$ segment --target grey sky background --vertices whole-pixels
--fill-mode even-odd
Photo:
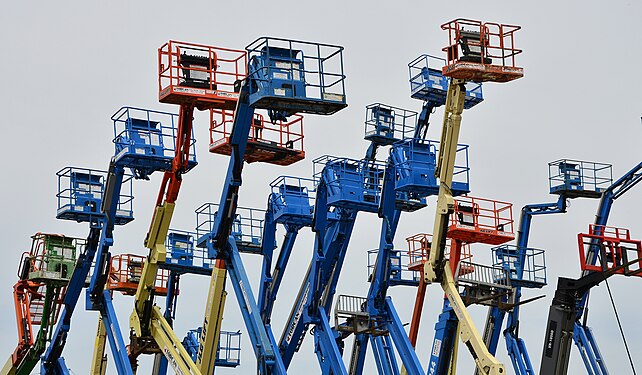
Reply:
[[[560,157],[612,163],[616,179],[640,161],[642,61],[642,4],[636,1],[442,2],[255,1],[241,2],[115,1],[105,2],[3,2],[0,13],[0,43],[2,47],[0,97],[4,161],[0,189],[0,230],[4,244],[4,258],[0,265],[0,356],[9,357],[17,342],[12,292],[21,253],[30,249],[30,236],[39,231],[86,238],[89,225],[55,220],[56,171],[67,165],[105,170],[113,153],[111,114],[124,105],[177,112],[178,107],[157,103],[157,48],[170,39],[242,49],[259,36],[273,36],[343,45],[348,108],[330,117],[307,116],[304,121],[307,159],[288,168],[254,163],[245,167],[240,205],[265,209],[270,181],[282,174],[309,177],[312,172],[311,160],[323,154],[360,158],[368,147],[363,138],[365,106],[375,101],[419,111],[422,103],[409,98],[407,63],[422,53],[438,54],[448,38],[438,25],[458,17],[522,25],[516,41],[524,51],[517,62],[525,69],[525,78],[508,84],[484,85],[485,102],[464,114],[460,141],[470,144],[471,195],[513,202],[516,221],[523,204],[555,201],[556,197],[548,194],[547,163]],[[579,265],[576,234],[587,231],[597,208],[596,200],[573,200],[567,214],[534,218],[529,245],[547,250],[549,285],[539,291],[526,290],[525,297],[546,294],[546,298],[522,307],[521,333],[538,370],[547,312],[558,276],[578,277]],[[218,202],[228,158],[207,153],[208,134],[207,113],[196,113],[195,122],[199,166],[185,177],[171,227],[193,231],[195,224],[194,209],[203,202]],[[366,250],[377,247],[380,222],[374,214],[360,213],[338,287],[338,294],[366,295]],[[604,285],[592,293],[589,320],[612,375],[631,373]],[[113,253],[148,254],[143,244],[161,177],[154,175],[150,181],[134,181],[134,222],[115,231]],[[639,323],[640,280],[614,276],[610,283],[638,370],[642,367],[642,327]],[[274,333],[279,337],[312,253],[313,236],[305,229],[297,241],[274,312]],[[75,313],[64,357],[75,375],[88,372],[98,313],[84,311],[81,301]],[[202,323],[208,278],[188,275],[182,279],[175,330],[180,337]],[[642,225],[639,220],[642,187],[638,186],[615,203],[609,224],[630,228],[634,237],[642,239]],[[254,374],[255,358],[230,285],[223,330],[243,330],[242,365],[235,370],[221,369],[216,373]],[[432,285],[427,296],[417,351],[424,367],[428,360],[435,322],[442,303],[442,289]],[[405,236],[433,230],[434,198],[428,208],[403,216],[395,243],[405,249]],[[290,374],[316,373],[317,360],[313,350],[313,337],[309,335],[291,367]],[[410,320],[415,291],[405,286],[389,291],[404,322]],[[119,321],[126,336],[133,298],[115,295]],[[248,255],[244,259],[256,293],[261,259]],[[464,374],[474,371],[471,356],[462,348],[457,372]],[[490,246],[476,246],[472,251],[477,262],[491,262]],[[438,140],[443,110],[433,115],[429,136]],[[486,309],[475,305],[470,310],[480,331],[483,327]],[[569,374],[586,372],[574,347]],[[150,373],[151,357],[142,358],[139,374]],[[498,356],[512,370],[502,341]],[[377,371],[369,354],[367,374]],[[116,373],[111,359],[107,373]]]

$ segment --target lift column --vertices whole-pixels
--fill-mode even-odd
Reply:
[[[451,190],[455,155],[465,97],[465,84],[467,80],[476,81],[507,82],[523,76],[523,70],[514,65],[514,56],[522,51],[514,49],[512,41],[513,34],[520,27],[459,19],[442,25],[442,29],[449,31],[449,44],[444,50],[448,55],[448,64],[443,70],[444,75],[451,77],[442,128],[441,145],[436,171],[440,180],[440,186],[429,262],[425,263],[424,276],[426,283],[440,282],[459,320],[459,327],[461,339],[471,351],[478,368],[485,374],[504,374],[506,369],[488,351],[469,314],[457,290],[448,262],[444,258],[444,253],[449,216],[454,210],[454,202]],[[507,39],[511,40],[510,47],[504,46]],[[492,64],[497,55],[499,60]]]

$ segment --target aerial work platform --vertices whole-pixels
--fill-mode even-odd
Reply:
[[[114,137],[113,142],[115,147],[114,162],[128,167],[136,178],[148,179],[149,175],[156,171],[171,171],[172,161],[176,152],[176,136],[178,125],[178,116],[170,113],[131,107],[121,107],[111,118],[114,124]],[[194,136],[192,131],[187,167],[187,172],[197,165]]]
[[[599,198],[604,191],[611,186],[613,181],[612,172],[612,165],[601,163],[585,161],[566,159],[560,159],[549,163],[549,186],[551,194],[563,194],[569,198],[585,197],[588,198]]]
[[[267,37],[260,37],[246,47],[249,62],[248,75],[250,86],[249,105],[255,108],[279,111],[286,116],[299,113],[330,115],[346,107],[346,102],[343,66],[343,47],[332,45]]]
[[[107,172],[98,170],[74,167],[66,167],[57,172],[58,180],[58,191],[57,196],[58,206],[56,218],[81,222],[95,222],[105,217],[101,210]],[[132,176],[128,175],[123,179],[115,215],[115,225],[123,225],[134,220],[132,207],[133,197],[131,193],[132,183]]]
[[[631,238],[629,229],[612,227],[601,225],[590,224],[589,229],[589,233],[582,233],[578,234],[578,241],[581,267],[582,271],[606,272],[610,272],[627,276],[635,276],[642,277],[642,242]],[[586,261],[589,253],[595,254],[596,258],[595,262]]]
[[[264,226],[265,210],[241,207],[237,207],[236,213],[232,223],[232,228],[230,234],[236,241],[236,245],[241,253],[242,252],[261,254],[263,228]],[[219,205],[214,203],[205,203],[199,207],[195,211],[197,219],[197,225],[196,229],[197,235],[196,247],[206,247],[208,242],[211,238],[212,229],[215,224],[218,213]]]
[[[495,200],[486,199],[467,196],[462,196],[455,199],[454,211],[451,217],[451,223],[448,228],[447,237],[455,239],[467,243],[474,243],[479,242],[487,244],[499,245],[514,239],[512,208],[512,203],[503,202]]]
[[[381,162],[364,159],[353,159],[326,155],[313,160],[313,176],[316,182],[325,181],[327,192],[327,203],[332,206],[352,209],[369,212],[377,212],[381,195],[381,185],[384,172],[384,167]]]
[[[392,147],[390,153],[390,160],[394,164],[396,176],[395,190],[413,194],[420,197],[424,197],[437,194],[439,190],[439,182],[435,172],[439,142],[412,138],[395,143]],[[457,145],[451,189],[454,196],[470,193],[469,174],[468,145]]]
[[[253,116],[245,153],[244,160],[249,163],[262,162],[283,166],[290,165],[306,158],[303,146],[303,117],[295,114],[288,118],[270,119],[263,114],[255,112]],[[210,110],[210,144],[209,151],[213,153],[230,156],[232,152],[231,139],[234,120],[234,111]]]
[[[159,74],[158,82],[160,102],[179,105],[194,103],[199,110],[214,108],[225,109],[234,109],[239,96],[238,89],[239,82],[246,78],[247,60],[245,51],[176,41],[169,41],[159,48],[158,53]]]
[[[408,64],[410,77],[411,98],[433,103],[434,106],[445,105],[450,78],[443,75],[442,70],[446,63],[445,59],[425,54],[424,53]],[[466,89],[464,105],[464,109],[469,109],[483,101],[482,83],[470,82],[466,82]]]
[[[443,76],[475,82],[508,82],[523,77],[523,68],[516,66],[515,57],[523,51],[515,47],[514,34],[522,28],[518,26],[463,19],[457,19],[441,25],[442,30],[447,30],[449,35],[449,44],[441,50],[447,54],[447,63],[442,69]]]
[[[142,271],[145,263],[145,257],[133,254],[119,254],[111,257],[106,288],[109,290],[119,291],[125,295],[133,295],[135,294],[142,275]],[[163,270],[157,275],[155,285],[153,289],[155,295],[163,296],[167,294],[167,284],[169,277],[169,271]]]

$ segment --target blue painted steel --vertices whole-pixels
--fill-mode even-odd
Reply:
[[[608,375],[609,373],[591,330],[588,326],[584,326],[580,324],[575,324],[573,333],[575,345],[578,347],[582,360],[588,373],[596,375]]]
[[[389,145],[401,140],[413,137],[414,131],[417,121],[418,112],[379,103],[374,103],[366,107],[366,114],[364,139],[375,143],[378,145]]]
[[[175,147],[178,120],[178,116],[170,113],[131,107],[121,107],[111,118],[114,124],[114,137],[113,142],[115,146],[114,162],[118,165],[123,165],[130,168],[135,178],[146,179],[155,171],[170,171],[173,159],[176,152]],[[186,173],[197,165],[194,135],[192,130],[190,149]]]
[[[396,311],[390,297],[386,297],[386,313],[390,320],[388,326],[388,330],[392,339],[394,342],[402,362],[408,374],[425,374],[414,349],[409,340],[403,324]]]
[[[376,319],[378,324],[384,325],[378,329],[388,331],[391,336],[386,335],[385,338],[371,336],[370,340],[380,374],[398,374],[399,371],[390,341],[391,337],[400,352],[400,355],[408,374],[415,375],[423,374],[423,370],[400,321],[390,299],[387,295],[388,287],[392,285],[398,273],[401,278],[401,258],[397,257],[399,253],[393,250],[393,241],[399,221],[401,213],[396,207],[396,197],[395,182],[397,175],[390,159],[386,166],[382,190],[382,197],[379,209],[379,216],[382,220],[379,248],[376,252],[376,262],[370,274],[370,285],[367,298],[367,312],[372,319]],[[353,356],[352,361],[359,363],[364,362],[363,358]],[[365,350],[360,350],[354,355],[365,356]]]
[[[66,167],[57,172],[58,180],[58,190],[57,197],[58,205],[56,218],[81,222],[98,223],[105,214],[100,210],[104,197],[107,172],[84,168]],[[123,225],[133,220],[131,185],[132,185],[131,176],[127,176],[122,182],[123,187],[120,194],[114,220],[115,225]]]
[[[249,103],[252,107],[266,109],[273,111],[284,111],[287,116],[296,113],[332,114],[347,106],[345,92],[342,55],[344,47],[276,38],[263,37],[256,40],[246,47],[249,59],[248,78],[250,86]]]
[[[427,370],[429,375],[443,374],[447,374],[449,368],[456,337],[456,331],[458,327],[458,319],[449,302],[448,299],[444,299],[443,307],[435,327],[435,334],[431,351],[430,359]]]
[[[581,322],[588,299],[589,291],[579,299],[577,308],[578,314],[575,321],[573,339],[581,354],[588,371],[595,371],[596,374],[600,374],[599,370],[604,374],[608,374],[604,360],[599,350],[598,344],[589,327]],[[642,163],[639,163],[603,191],[598,208],[594,224],[600,226],[607,226],[609,216],[614,201],[627,192],[642,180]],[[587,264],[594,264],[597,260],[597,254],[590,251],[587,255]],[[588,272],[584,272],[582,276],[588,275]]]
[[[612,184],[612,166],[607,164],[566,159],[562,159],[549,163],[549,186],[551,194],[564,194],[567,198],[584,197],[588,197],[599,198],[604,191]]]
[[[126,346],[122,336],[120,327],[118,323],[117,318],[112,302],[110,291],[106,290],[102,292],[101,315],[106,329],[107,336],[118,374],[134,375],[128,356],[127,346]]]
[[[445,65],[445,60],[441,58],[425,54],[418,57],[408,64],[410,79],[411,97],[431,103],[431,107],[437,107],[445,104],[449,81],[448,77],[443,76],[441,68]],[[464,108],[468,109],[483,101],[483,96],[481,83],[468,82],[466,85],[466,92]]]
[[[228,252],[230,258],[226,258],[226,266],[246,325],[254,350],[256,356],[259,361],[260,374],[266,373],[277,374],[287,374],[280,356],[271,344],[260,314],[247,274],[244,268],[234,239],[230,236]]]
[[[254,112],[254,108],[249,105],[249,93],[247,85],[242,84],[236,110],[230,139],[231,153],[222,194],[217,208],[220,214],[215,215],[211,205],[206,204],[207,210],[206,220],[196,229],[202,232],[210,231],[200,236],[197,242],[197,246],[206,246],[210,258],[223,259],[229,275],[240,307],[257,360],[257,373],[261,375],[268,374],[282,374],[286,373],[281,357],[269,339],[268,328],[264,325],[246,273],[240,256],[235,233],[235,220],[237,220],[237,203],[239,189],[242,183],[242,172],[244,164],[244,156]],[[251,219],[263,221],[265,211],[260,215],[252,215]],[[257,234],[259,239],[262,234],[262,228]],[[245,242],[244,237],[240,237],[241,242]]]
[[[392,147],[390,153],[390,158],[395,167],[396,177],[396,190],[401,192],[410,193],[420,197],[424,197],[438,194],[439,184],[434,174],[439,142],[420,139],[407,139],[407,140],[395,143]],[[452,185],[452,191],[455,196],[469,193],[469,174],[468,145],[458,145]]]
[[[221,367],[234,368],[240,365],[240,356],[241,350],[240,341],[241,331],[234,332],[226,331],[220,331],[219,344],[217,348],[217,353],[215,362],[215,366]],[[197,360],[199,344],[199,339],[202,331],[202,327],[198,327],[197,329],[190,330],[183,339],[182,344],[191,357],[193,361]]]
[[[408,270],[407,267],[411,260],[407,250],[392,249],[389,253],[390,265],[389,269],[390,273],[388,282],[389,286],[396,286],[400,285],[417,287],[419,283],[419,274],[415,271]],[[373,274],[378,257],[379,249],[368,250],[368,279],[370,280]]]
[[[262,280],[260,288],[258,304],[261,311],[263,321],[268,324],[271,320],[271,315],[287,264],[297,237],[299,228],[287,226],[285,238],[281,248],[277,262],[273,271],[270,270],[272,266],[273,251],[264,251],[263,267],[262,272]]]
[[[314,199],[314,180],[288,176],[281,176],[270,183],[272,191],[269,199],[275,222],[289,225],[300,226],[310,226],[312,222],[313,212],[314,205],[310,203],[310,199]]]
[[[265,211],[259,209],[240,207],[236,207],[234,218],[231,223],[231,229],[230,234],[235,238],[238,249],[242,252],[260,254],[262,250],[262,239]],[[205,203],[195,210],[197,218],[197,239],[196,246],[202,248],[206,247],[208,242],[213,238],[213,229],[217,221],[219,209],[219,205],[214,203]],[[208,257],[213,257],[211,253]]]
[[[71,318],[95,256],[96,264],[87,292],[87,308],[100,311],[106,324],[112,329],[107,329],[107,336],[113,353],[117,354],[117,368],[119,374],[133,374],[128,358],[123,364],[121,349],[125,348],[122,337],[111,302],[111,296],[104,288],[107,276],[107,264],[109,264],[109,248],[113,243],[112,237],[114,225],[119,223],[118,215],[122,197],[121,190],[124,181],[132,179],[125,177],[123,166],[116,166],[112,161],[107,177],[104,189],[101,193],[100,215],[97,221],[90,222],[90,231],[85,252],[79,256],[78,265],[74,270],[63,301],[63,309],[51,342],[42,359],[44,374],[56,373],[59,359],[62,353],[70,327]],[[72,169],[67,175],[72,176]],[[81,179],[83,183],[89,180]]]
[[[493,249],[497,264],[510,271],[511,283],[515,282],[513,290],[513,303],[518,304],[521,299],[521,287],[530,287],[540,288],[546,284],[544,253],[540,250],[529,248],[528,243],[531,224],[533,216],[562,213],[566,213],[566,195],[561,193],[558,201],[553,203],[533,204],[524,206],[521,211],[517,240],[517,246],[505,245]],[[506,328],[503,332],[507,347],[515,372],[520,375],[534,375],[534,370],[523,339],[518,337],[519,314],[520,306],[516,304],[510,312]],[[489,309],[489,317],[486,328],[486,343],[490,353],[495,355],[502,331],[502,325],[506,312],[495,306]],[[529,269],[529,255],[537,255],[541,254],[542,262],[534,262]]]
[[[327,190],[327,201],[330,206],[369,212],[377,212],[380,200],[381,184],[384,169],[381,163],[364,159],[360,160],[336,157],[326,155],[313,160],[314,177],[317,182],[323,177]]]
[[[336,341],[338,337],[338,333],[329,325],[328,314],[323,306],[318,306],[318,313],[320,318],[318,323],[315,327],[314,333],[315,341],[315,349],[319,363],[323,373],[330,373],[334,375],[347,375],[348,373],[343,362],[341,354],[337,346]],[[331,369],[331,373],[327,371]]]
[[[279,349],[286,367],[289,365],[295,352],[303,341],[308,326],[313,323],[317,328],[322,320],[329,321],[329,317],[320,314],[319,307],[323,307],[325,311],[330,311],[337,283],[355,221],[357,212],[351,210],[337,209],[337,220],[328,220],[327,216],[328,212],[327,197],[324,178],[317,188],[315,207],[315,218],[313,226],[315,233],[315,249],[313,257],[279,342]]]
[[[211,275],[214,261],[208,257],[207,250],[204,248],[195,247],[195,243],[196,233],[171,229],[170,230],[167,237],[166,244],[167,253],[165,263],[158,265],[162,268],[167,269],[178,274],[191,273],[189,274]]]

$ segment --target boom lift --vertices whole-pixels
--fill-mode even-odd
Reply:
[[[139,354],[154,354],[162,352],[173,366],[178,366],[182,372],[190,371],[198,373],[201,363],[196,366],[185,350],[158,308],[153,305],[154,295],[154,286],[159,265],[166,261],[166,251],[165,244],[174,208],[180,189],[183,174],[189,171],[190,146],[192,142],[194,109],[205,110],[214,108],[219,109],[233,109],[237,104],[239,82],[246,77],[247,58],[244,51],[174,41],[170,41],[158,49],[159,78],[158,82],[160,102],[180,105],[177,127],[175,150],[170,168],[165,170],[158,195],[151,224],[145,240],[145,245],[149,250],[149,255],[143,269],[135,300],[135,307],[130,319],[131,329],[129,355],[133,363]],[[219,336],[217,331],[205,338],[212,342]],[[215,356],[204,358],[212,363]],[[215,270],[216,275],[222,272],[220,267]],[[214,365],[206,362],[203,368]]]
[[[38,362],[52,336],[52,328],[56,323],[60,313],[61,302],[78,256],[84,245],[84,240],[56,234],[36,233],[32,238],[31,250],[22,254],[18,271],[19,280],[14,286],[14,301],[19,340],[18,345],[2,370],[2,374],[10,374],[29,375]],[[34,337],[34,326],[40,326],[37,333]]]
[[[293,356],[300,346],[310,325],[314,325],[315,349],[323,373],[346,374],[346,369],[343,363],[338,345],[339,335],[329,324],[329,313],[331,309],[336,286],[346,253],[347,247],[358,212],[377,212],[380,199],[380,189],[383,173],[380,164],[369,160],[358,160],[324,156],[313,160],[316,194],[312,226],[315,233],[315,250],[309,267],[281,336],[278,347],[286,369],[290,364]]]
[[[42,359],[41,374],[68,374],[68,370],[61,355],[70,329],[70,321],[80,294],[85,285],[90,269],[95,260],[94,271],[89,282],[87,293],[87,309],[99,310],[105,323],[109,328],[108,336],[119,373],[128,373],[129,362],[123,354],[124,346],[113,309],[109,292],[104,290],[106,279],[106,266],[109,260],[109,248],[113,243],[112,236],[114,225],[123,225],[133,220],[131,188],[131,176],[125,176],[124,165],[111,161],[109,172],[71,167],[64,168],[58,172],[59,185],[57,218],[90,223],[90,232],[86,242],[85,251],[79,256],[69,282],[63,301],[63,309],[51,342]]]
[[[265,224],[262,236],[263,240],[262,252],[263,256],[262,277],[259,291],[258,304],[263,322],[267,326],[271,326],[271,315],[286,267],[299,231],[304,227],[310,227],[312,223],[314,206],[309,201],[314,198],[314,180],[288,176],[281,176],[270,183],[272,190],[268,200],[268,208],[265,215]],[[286,233],[280,249],[277,260],[273,268],[274,247],[265,245],[274,243],[278,223],[284,225]]]
[[[424,139],[428,129],[428,117],[436,108],[446,104],[447,92],[450,82],[450,78],[442,74],[442,70],[446,60],[428,55],[421,55],[409,64],[411,98],[424,100],[423,108],[415,129],[415,138]],[[412,345],[416,345],[419,327],[426,289],[426,283],[419,277],[417,294],[413,311],[413,317],[409,330],[409,338]],[[468,170],[467,149],[466,154],[466,167],[462,168],[461,164],[455,166],[453,172],[453,180],[451,188],[455,195],[469,193],[468,182]],[[483,101],[482,87],[481,83],[467,82],[463,107],[469,109]],[[439,186],[435,172],[436,161],[428,172],[435,177],[435,185],[430,193],[436,195],[439,191]],[[464,153],[462,147],[458,145],[455,153]],[[427,258],[423,258],[414,260],[423,263]],[[425,249],[424,256],[428,254],[429,249]],[[465,173],[465,182],[462,178]]]
[[[631,241],[628,230],[614,229],[606,226],[614,201],[620,197],[642,180],[642,162],[631,169],[602,192],[594,224],[589,229],[589,233],[578,235],[582,276],[576,280],[560,277],[554,299],[550,308],[540,370],[540,374],[563,375],[567,373],[571,347],[571,336],[578,347],[588,373],[607,375],[608,371],[593,334],[586,322],[588,295],[591,288],[616,273],[632,276],[640,276],[639,263],[641,256],[639,242]]]
[[[156,270],[143,271],[145,283],[141,283],[137,295],[136,310],[130,320],[136,336],[141,337],[148,329],[156,342],[162,347],[169,362],[179,372],[209,373],[213,370],[214,360],[212,355],[218,328],[210,329],[209,324],[220,327],[220,308],[223,304],[225,275],[228,270],[259,363],[257,367],[260,374],[285,373],[281,358],[276,351],[273,337],[263,324],[243,266],[236,240],[232,234],[236,213],[242,170],[255,109],[267,109],[274,121],[298,113],[331,114],[345,107],[344,80],[342,65],[342,47],[272,38],[260,38],[247,47],[249,62],[248,77],[235,85],[239,93],[229,142],[231,156],[222,197],[210,233],[204,240],[210,258],[218,258],[217,267],[213,272],[199,348],[200,366],[195,366],[182,346],[176,349],[177,339],[157,308],[153,307],[146,285],[150,285],[149,278]],[[160,238],[165,239],[176,191],[169,190],[166,204],[162,204],[162,189],[156,214],[147,241],[148,246],[161,262],[166,256]],[[178,179],[175,188],[181,183]]]
[[[177,301],[180,277],[185,274],[196,274],[210,276],[214,267],[214,261],[208,258],[205,249],[196,247],[196,233],[175,230],[170,230],[168,236],[166,245],[167,249],[167,261],[161,265],[162,269],[169,271],[168,291],[164,316],[171,326],[176,318]],[[221,330],[216,355],[215,365],[223,367],[237,367],[240,363],[240,331],[234,332]],[[195,363],[197,360],[200,336],[202,332],[202,326],[189,331],[183,341],[183,345]],[[161,367],[154,373],[166,374],[167,362],[165,356],[160,356]]]
[[[434,169],[437,152],[436,142],[413,137],[418,122],[408,122],[409,113],[416,113],[377,103],[367,107],[366,120],[366,139],[372,141],[367,156],[374,156],[370,151],[380,146],[391,144],[390,156],[386,164],[382,189],[382,195],[378,210],[382,225],[379,249],[369,252],[369,258],[374,254],[375,262],[369,265],[369,279],[371,286],[367,298],[342,295],[337,300],[335,308],[335,329],[339,330],[342,340],[352,334],[356,335],[353,347],[349,370],[349,374],[360,374],[363,370],[368,341],[371,342],[379,373],[386,374],[399,372],[394,353],[393,342],[400,354],[404,367],[414,374],[424,373],[417,357],[409,341],[391,300],[387,296],[387,288],[392,285],[412,285],[416,280],[402,278],[400,252],[393,247],[393,241],[401,211],[413,211],[425,206],[425,198],[436,193],[439,186],[434,176]],[[468,192],[467,146],[462,146],[459,151],[466,156],[466,164],[460,167],[461,180],[457,186],[459,194]]]
[[[522,288],[540,288],[546,285],[546,271],[543,250],[528,247],[531,223],[533,216],[566,213],[568,199],[581,197],[596,198],[611,184],[611,166],[605,164],[564,159],[549,163],[549,181],[550,193],[559,195],[558,202],[525,205],[521,211],[516,245],[503,245],[493,249],[495,263],[508,271],[513,289],[510,300],[504,297],[505,307],[493,306],[489,310],[484,333],[484,340],[491,354],[495,355],[502,330],[503,317],[508,313],[508,321],[503,333],[515,373],[521,375],[535,375],[524,340],[519,337],[519,319],[520,305],[533,300],[521,300]]]
[[[466,196],[457,198],[454,202],[454,209],[446,236],[452,240],[448,258],[454,280],[454,284],[465,305],[478,304],[493,306],[501,305],[501,298],[510,294],[511,283],[508,271],[495,264],[491,266],[472,262],[462,258],[464,245],[478,243],[498,245],[514,239],[513,227],[512,204],[494,200]],[[435,335],[429,365],[431,373],[439,374],[456,373],[458,318],[455,309],[446,297],[438,322],[435,326]]]
[[[230,236],[231,228],[234,219],[245,150],[255,108],[267,109],[273,119],[286,117],[297,113],[332,114],[346,106],[342,62],[342,47],[272,38],[260,38],[247,47],[249,58],[249,72],[247,85],[243,85],[240,102],[236,110],[231,139],[232,155],[219,208],[225,214],[217,216],[207,244],[210,255],[224,259],[232,280],[259,364],[258,373],[285,373],[285,367],[269,326],[265,326],[245,274],[234,237]],[[264,246],[272,246],[273,242],[264,240]]]
[[[454,166],[454,159],[458,138],[465,96],[465,81],[486,82],[506,82],[523,77],[523,70],[515,65],[515,56],[522,51],[514,48],[514,34],[520,27],[515,26],[459,19],[441,25],[443,30],[449,30],[449,45],[443,49],[448,55],[448,63],[443,69],[443,75],[451,77],[448,91],[441,138],[441,146],[435,173],[439,176],[440,184],[430,257],[424,268],[425,283],[440,282],[459,321],[459,332],[462,340],[470,350],[477,366],[483,374],[505,374],[504,366],[490,354],[470,317],[454,283],[451,267],[444,256],[449,218],[455,207],[451,188]]]
[[[104,339],[108,339],[116,361],[116,369],[119,374],[129,374],[133,373],[113,307],[110,291],[104,289],[107,282],[110,257],[109,248],[113,243],[113,226],[125,224],[133,220],[131,188],[131,176],[125,175],[125,168],[130,168],[136,177],[145,178],[155,171],[167,169],[176,147],[174,128],[175,115],[168,113],[129,107],[123,107],[112,116],[115,134],[115,156],[111,159],[109,173],[69,167],[59,171],[58,218],[90,223],[90,232],[84,253],[80,255],[63,301],[64,308],[53,339],[42,360],[42,373],[53,374],[67,374],[68,370],[61,355],[70,327],[70,320],[95,256],[96,262],[87,293],[87,309],[100,311],[102,322],[99,326],[95,357],[99,359],[92,371],[100,374],[104,369],[103,353]],[[188,170],[196,165],[193,142],[186,146],[190,153],[186,160]]]

